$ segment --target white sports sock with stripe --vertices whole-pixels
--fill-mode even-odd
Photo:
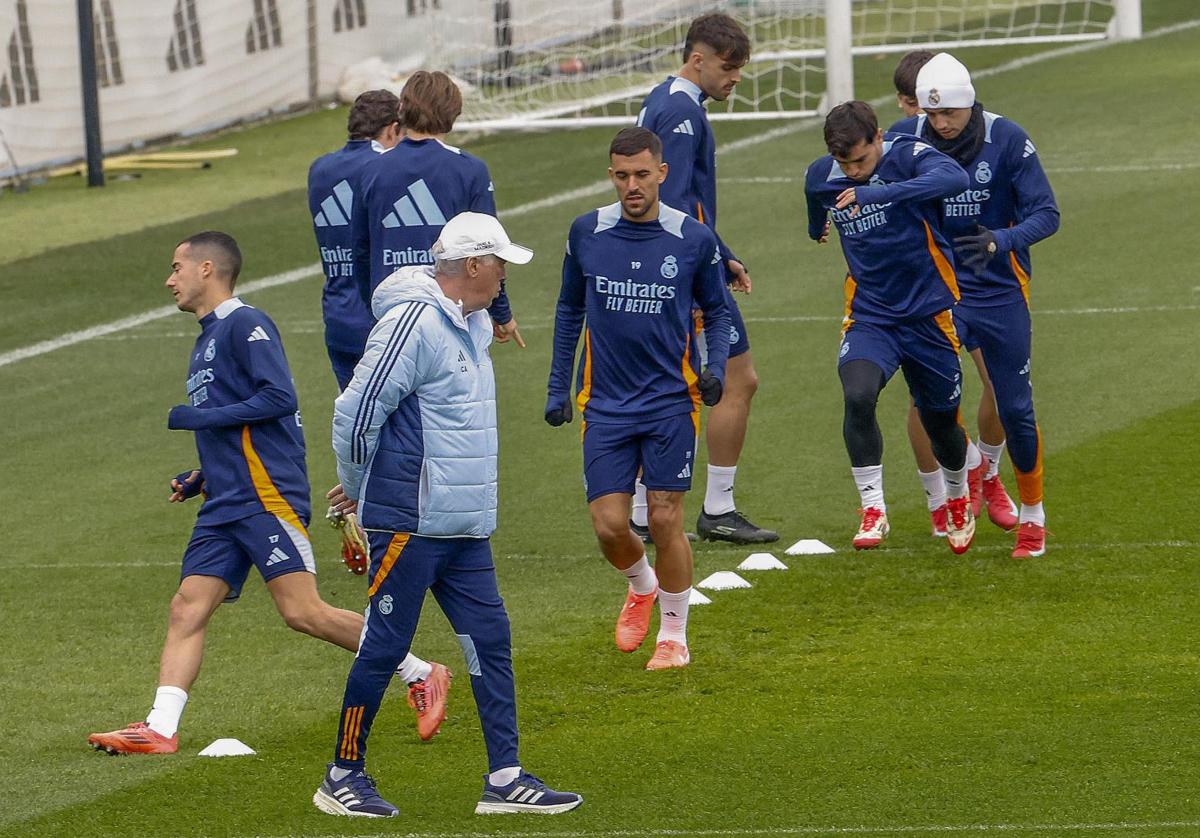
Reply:
[[[927,497],[927,509],[932,512],[945,504],[947,497],[946,484],[940,468],[934,471],[926,473],[918,470],[918,474]]]
[[[686,646],[687,642],[686,635],[690,595],[691,587],[681,592],[670,592],[659,589],[658,600],[660,612],[660,629],[655,642],[674,641]]]
[[[431,664],[409,653],[397,668],[396,673],[405,683],[410,684],[425,680],[431,674],[432,668]]]
[[[170,686],[160,686],[157,690],[153,706],[146,719],[146,724],[155,732],[167,738],[173,737],[177,732],[182,714],[188,699],[188,693],[181,688]]]
[[[620,571],[629,581],[630,587],[635,594],[644,595],[652,593],[659,585],[653,567],[649,564],[647,556],[644,554],[635,564],[628,568]]]
[[[1002,440],[999,444],[993,445],[982,441],[978,442],[978,447],[983,456],[987,458],[989,465],[984,479],[989,479],[997,476],[1001,459],[1005,448],[1005,441]]]

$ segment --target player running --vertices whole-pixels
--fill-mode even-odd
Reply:
[[[962,297],[953,316],[963,344],[982,360],[976,365],[993,390],[984,389],[980,406],[980,448],[986,468],[980,468],[982,495],[992,522],[1007,530],[1018,528],[1013,558],[1037,557],[1045,552],[1045,516],[1043,504],[1043,446],[1032,399],[1029,282],[1032,273],[1030,247],[1058,231],[1061,215],[1033,142],[1016,122],[984,110],[977,100],[968,69],[950,54],[940,53],[922,67],[917,77],[916,95],[925,113],[897,124],[894,129],[910,132],[957,161],[970,175],[969,188],[943,201],[943,230],[953,239],[958,257],[957,275]],[[999,463],[1006,441],[1016,474],[1021,507],[1018,515],[999,477]]]
[[[721,401],[728,349],[729,319],[716,236],[704,225],[659,200],[659,188],[667,174],[659,138],[644,128],[625,128],[611,142],[609,175],[620,201],[576,218],[569,233],[555,324],[554,348],[545,418],[553,427],[571,421],[571,369],[581,332],[584,341],[577,379],[577,404],[583,419],[584,483],[593,523],[604,557],[630,581],[616,629],[616,645],[622,652],[636,651],[647,634],[656,596],[662,617],[655,650],[645,667],[653,670],[687,666],[690,661],[686,632],[693,566],[691,548],[683,528],[683,499],[691,484],[701,401],[711,407]],[[647,490],[649,531],[656,549],[656,565],[649,566],[643,543],[629,527],[630,504],[639,467]],[[702,371],[695,349],[691,310],[699,306],[709,328],[707,365]]]
[[[112,732],[91,734],[88,744],[112,754],[177,752],[179,723],[202,660],[207,625],[219,605],[237,600],[252,565],[258,568],[281,616],[290,628],[357,652],[364,620],[361,614],[329,606],[317,593],[313,552],[306,532],[310,511],[304,441],[295,391],[279,333],[269,316],[232,296],[242,259],[235,240],[221,232],[200,232],[177,245],[167,283],[180,310],[195,314],[202,329],[192,352],[187,381],[188,403],[170,410],[168,428],[194,431],[201,466],[171,480],[173,503],[205,495],[182,564],[180,586],[173,597],[154,704],[145,720]],[[450,678],[444,667],[438,665],[417,691],[430,710],[417,721],[423,739],[431,737],[444,716],[444,696]]]
[[[716,233],[717,212],[715,138],[703,103],[708,99],[726,101],[741,78],[741,68],[749,61],[751,46],[746,34],[731,16],[717,12],[696,18],[689,27],[683,50],[683,65],[678,74],[667,78],[645,98],[637,123],[657,134],[663,144],[663,160],[667,165],[667,178],[660,191],[661,202],[694,217]],[[750,406],[758,385],[746,327],[733,296],[725,293],[731,324],[730,349],[724,393],[719,404],[709,412],[706,437],[709,461],[705,497],[696,527],[701,537],[743,544],[777,541],[777,532],[756,526],[737,510],[733,492],[738,462],[745,442]],[[750,294],[751,280],[744,265],[718,236],[724,278],[733,290]],[[645,539],[647,535],[645,486],[639,481],[633,507],[633,529]],[[711,325],[704,321],[703,338],[711,344]]]
[[[825,120],[825,141],[830,154],[816,160],[806,172],[809,236],[825,244],[831,223],[836,224],[849,271],[845,281],[846,303],[839,357],[839,374],[845,395],[844,436],[862,503],[860,527],[852,543],[858,549],[876,548],[886,537],[889,529],[883,492],[882,439],[876,418],[877,397],[897,369],[902,369],[944,474],[949,495],[947,537],[954,553],[965,553],[973,539],[975,524],[968,500],[965,433],[957,418],[962,383],[957,338],[950,310],[958,295],[950,248],[941,231],[940,199],[960,193],[968,184],[965,172],[952,160],[912,136],[881,133],[873,110],[864,102],[852,101],[833,108]]]

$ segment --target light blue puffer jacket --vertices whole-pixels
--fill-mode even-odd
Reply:
[[[359,520],[366,529],[419,534],[436,537],[488,537],[496,528],[498,435],[494,375],[488,349],[493,337],[488,311],[477,311],[464,318],[457,303],[445,297],[430,267],[403,268],[381,283],[372,296],[372,309],[378,319],[350,384],[334,403],[333,438],[339,477],[348,497],[359,500]]]

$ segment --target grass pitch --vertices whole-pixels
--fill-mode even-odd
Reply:
[[[193,512],[166,504],[165,480],[196,460],[190,435],[165,431],[166,410],[180,398],[195,322],[184,313],[0,367],[0,573],[3,579],[0,774],[0,836],[284,836],[525,834],[587,836],[855,834],[1200,834],[1199,543],[1190,506],[1200,415],[1193,350],[1200,299],[1189,238],[1196,226],[1200,144],[1187,118],[1200,107],[1198,28],[1143,42],[1075,53],[978,81],[980,100],[1025,125],[1037,144],[1064,212],[1061,233],[1034,249],[1036,405],[1047,444],[1047,507],[1054,536],[1043,560],[1011,562],[1011,538],[983,523],[973,551],[959,559],[928,536],[923,500],[905,440],[903,386],[888,387],[880,407],[893,538],[876,553],[848,553],[857,502],[840,437],[840,394],[834,369],[840,311],[841,254],[806,241],[801,190],[804,167],[822,152],[819,129],[720,124],[720,141],[752,140],[721,155],[721,232],[750,265],[756,292],[743,302],[761,383],[738,483],[738,505],[785,538],[821,537],[837,554],[788,560],[789,572],[752,574],[753,590],[718,593],[691,617],[692,667],[654,676],[640,670],[648,652],[622,656],[610,641],[623,587],[593,545],[581,485],[577,426],[552,430],[541,421],[560,253],[571,216],[612,199],[605,192],[506,217],[510,233],[539,254],[530,267],[511,270],[510,295],[530,348],[495,347],[501,410],[501,528],[492,542],[513,626],[524,764],[554,785],[584,793],[582,809],[555,820],[473,817],[485,755],[466,678],[458,679],[444,731],[429,745],[417,741],[399,689],[386,700],[371,741],[370,768],[402,817],[366,823],[323,816],[309,801],[331,752],[349,655],[286,630],[259,582],[213,619],[205,665],[183,721],[180,755],[113,759],[86,749],[85,735],[142,717],[152,697],[166,613]],[[339,142],[345,112],[337,110],[215,138],[208,145],[240,147],[240,157],[204,172],[158,173],[91,192],[60,182],[1,200],[0,353],[170,303],[161,286],[174,242],[203,227],[229,230],[244,245],[247,282],[316,261],[301,185],[309,160]],[[529,204],[600,180],[609,130],[486,139],[470,147],[491,164],[502,209]],[[301,397],[315,496],[334,481],[327,431],[334,388],[320,335],[318,278],[247,295],[280,324]],[[363,580],[340,573],[332,531],[313,524],[325,598],[350,609],[363,605]],[[430,601],[414,648],[461,671],[461,657],[444,618]],[[697,574],[733,568],[749,551],[704,544],[696,549]],[[196,751],[224,735],[246,740],[259,756],[210,761]],[[865,66],[861,95],[881,95],[891,63]],[[973,68],[1000,65],[1014,53],[983,49],[963,56]]]

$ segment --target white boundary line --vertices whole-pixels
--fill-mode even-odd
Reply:
[[[834,835],[955,834],[1049,832],[1133,831],[1194,829],[1200,826],[1200,820],[1179,821],[1041,824],[998,823],[994,824],[861,826],[803,826],[754,829],[725,828],[618,830],[588,831],[560,831],[512,832],[516,838],[678,838],[685,836],[711,836],[733,838],[782,835]],[[502,833],[473,831],[469,832],[396,832],[361,835],[358,838],[489,838]],[[340,838],[342,833],[316,834],[290,834],[275,838]]]
[[[0,572],[7,571],[116,568],[178,568],[180,563],[177,559],[172,561],[119,561],[40,563],[0,563]],[[1061,542],[1055,545],[1058,549],[1085,550],[1118,550],[1191,549],[1200,550],[1200,541],[1167,540],[1144,542],[1076,543]],[[522,561],[542,559],[555,561],[570,560],[590,560],[598,557],[599,553],[573,554],[544,554],[510,553],[496,555],[497,559]],[[890,554],[941,553],[938,547],[939,542],[931,538],[928,545],[923,547],[882,547],[869,554],[874,557],[885,558]],[[965,555],[970,556],[980,552],[1009,552],[1012,545],[1004,544],[974,545]],[[837,551],[845,555],[853,555],[847,547]],[[703,553],[700,560],[705,561],[716,556]]]
[[[107,335],[123,331],[176,314],[178,310],[172,306],[165,306],[107,323],[68,333],[0,354],[0,368],[8,365]],[[976,79],[998,75],[1049,60],[1108,47],[1121,42],[1095,41],[1040,53],[981,70],[972,75]],[[501,218],[515,217],[606,192],[611,187],[606,179],[579,188],[559,193],[499,212]],[[817,124],[820,119],[806,119],[721,145],[716,151],[725,154],[751,147],[804,130]],[[238,290],[241,295],[295,282],[321,274],[321,267],[319,263],[246,283]],[[1144,34],[1142,40],[1157,38],[1200,26],[1199,19],[1161,28]],[[875,100],[874,104],[881,104],[890,100],[890,96]]]

